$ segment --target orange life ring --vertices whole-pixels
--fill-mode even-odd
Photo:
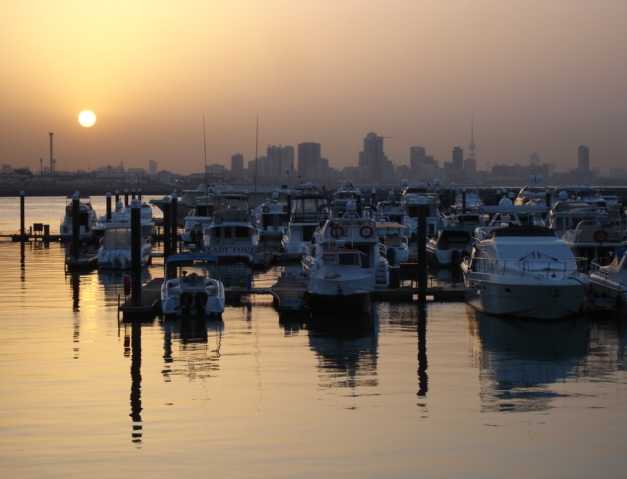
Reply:
[[[601,229],[600,229],[596,231],[595,232],[593,236],[593,237],[596,242],[601,243],[605,242],[608,238],[608,234],[605,230]]]
[[[268,206],[263,206],[262,211],[264,213],[269,213],[270,209]]]
[[[336,239],[341,238],[344,234],[344,230],[342,226],[336,225],[331,228],[330,234],[332,237]]]
[[[366,239],[371,238],[374,233],[374,232],[373,228],[369,225],[364,225],[360,228],[359,232],[360,236]]]

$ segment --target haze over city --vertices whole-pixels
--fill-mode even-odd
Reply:
[[[436,2],[412,0],[270,0],[87,2],[47,0],[3,3],[0,40],[3,104],[0,114],[0,162],[39,171],[41,159],[49,156],[49,132],[54,132],[57,170],[87,170],[123,162],[125,167],[147,167],[149,159],[158,162],[159,168],[186,174],[204,170],[203,117],[208,162],[229,166],[232,154],[242,153],[246,162],[264,154],[268,145],[297,145],[303,142],[320,142],[323,155],[335,169],[357,165],[365,136],[371,131],[385,138],[384,151],[394,164],[409,164],[409,147],[420,145],[440,163],[450,160],[455,145],[468,151],[472,117],[478,169],[497,164],[528,164],[532,152],[561,170],[576,167],[578,145],[590,147],[590,167],[622,168],[627,157],[627,55],[627,1],[534,0],[522,2],[499,0],[445,0]],[[98,118],[92,127],[80,126],[77,117],[82,110],[92,110]]]

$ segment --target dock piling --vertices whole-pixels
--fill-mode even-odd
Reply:
[[[141,304],[141,291],[142,287],[141,282],[141,243],[142,239],[141,230],[141,213],[140,209],[141,205],[139,200],[133,199],[131,203],[131,281],[132,285],[131,288],[132,302],[135,307]]]

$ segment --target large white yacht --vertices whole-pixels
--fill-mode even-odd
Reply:
[[[577,313],[583,308],[589,280],[585,270],[585,260],[576,258],[568,246],[558,238],[553,230],[539,226],[510,226],[492,230],[485,239],[474,244],[470,256],[463,261],[461,266],[467,288],[466,299],[467,303],[480,311],[495,315],[503,315],[542,320],[553,320],[565,318]]]

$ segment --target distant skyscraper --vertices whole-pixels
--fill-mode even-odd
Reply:
[[[464,169],[464,165],[463,150],[461,147],[454,147],[452,154],[452,167],[457,170],[462,170]]]
[[[364,139],[364,150],[359,155],[359,169],[360,179],[367,181],[372,181],[379,182],[387,180],[393,175],[393,166],[384,153],[383,148],[383,137],[377,135],[371,131]]]
[[[581,177],[585,177],[590,173],[589,152],[589,148],[584,145],[580,145],[578,149],[578,172]]]
[[[530,155],[530,166],[539,166],[540,164],[540,156],[538,153],[534,153]]]
[[[148,165],[148,174],[151,175],[156,175],[158,170],[158,166],[156,161],[154,160],[149,160]]]
[[[313,142],[306,142],[298,144],[298,170],[301,175],[305,176],[308,174],[308,170],[317,168],[320,166],[321,152],[321,144]]]
[[[231,172],[234,173],[242,172],[244,168],[244,159],[243,154],[238,153],[231,156]]]
[[[419,146],[411,146],[410,149],[410,159],[409,163],[410,171],[410,176],[415,177],[419,175],[420,167],[424,164],[426,156],[426,151],[425,147]]]
[[[282,178],[284,175],[286,168],[292,168],[294,164],[294,150],[293,146],[268,146],[267,150],[268,166],[268,175],[273,177],[277,175]]]
[[[471,116],[471,140],[469,146],[469,158],[474,160],[476,156],[476,154],[475,150],[476,146],[474,140],[474,116]]]

